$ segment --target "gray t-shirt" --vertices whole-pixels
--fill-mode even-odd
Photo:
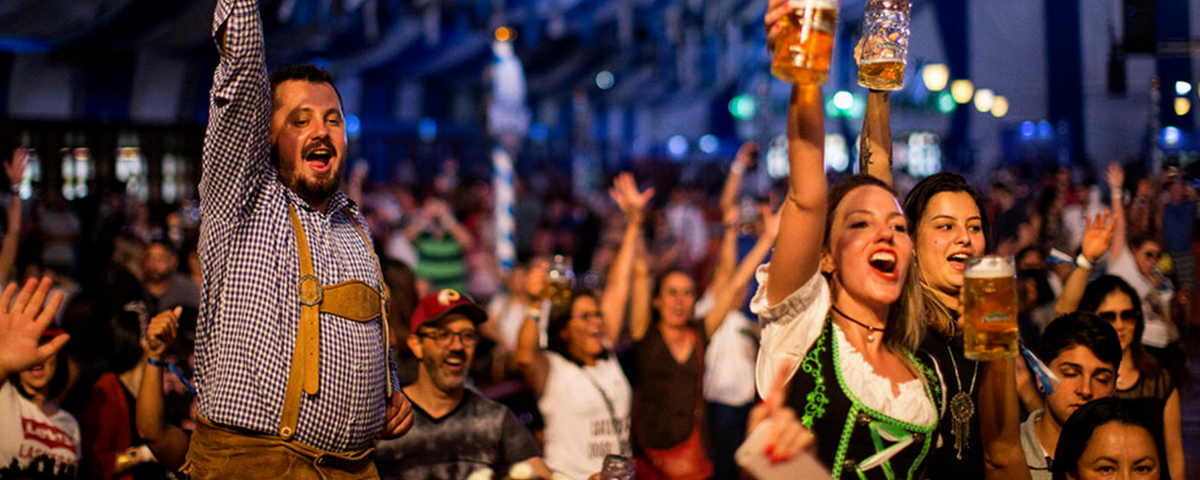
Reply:
[[[495,478],[501,478],[512,465],[539,455],[538,449],[532,436],[508,408],[467,388],[460,405],[444,417],[435,419],[413,402],[414,420],[412,429],[400,438],[377,442],[374,460],[381,480],[443,480],[464,479],[476,470],[489,468],[495,472]]]
[[[1023,451],[1033,480],[1052,480],[1052,463],[1051,459],[1040,443],[1036,433],[1036,421],[1042,417],[1045,411],[1040,409],[1031,413],[1026,421],[1021,424],[1020,431]]]

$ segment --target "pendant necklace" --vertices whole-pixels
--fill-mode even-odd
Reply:
[[[972,398],[978,371],[978,363],[976,361],[970,389],[964,392],[956,361],[948,343],[947,350],[952,363],[958,388],[958,392],[951,399],[950,408],[952,420],[952,427],[951,432],[955,439],[955,447],[957,451],[957,459],[962,461],[962,451],[969,446],[967,441],[970,434],[970,420],[975,412],[975,406]]]
[[[868,325],[849,316],[844,313],[834,305],[830,305],[831,309],[836,313],[847,320],[863,328],[868,330],[868,334],[865,339],[869,342],[874,342],[874,335],[877,331],[882,333],[883,328],[876,327]]]

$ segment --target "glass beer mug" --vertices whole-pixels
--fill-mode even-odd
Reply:
[[[964,348],[966,358],[977,360],[993,360],[1014,358],[1017,354],[1018,334],[1018,301],[1016,287],[1016,266],[1012,256],[986,255],[968,259],[964,273],[963,300],[964,324]]]
[[[868,0],[864,14],[862,41],[858,61],[858,82],[861,86],[875,90],[898,90],[903,87],[908,43],[910,31],[910,14],[911,6],[908,0]]]
[[[838,8],[839,4],[838,0],[793,0],[791,3],[797,7],[779,21],[782,26],[771,67],[772,74],[783,81],[800,85],[812,85],[824,83],[827,79],[833,51],[834,36],[836,32]]]
[[[555,255],[550,263],[542,293],[542,299],[555,304],[565,303],[570,300],[575,279],[571,259],[563,255]]]

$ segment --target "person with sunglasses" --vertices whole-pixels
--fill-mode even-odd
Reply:
[[[1077,267],[1068,278],[1056,304],[1056,311],[1063,314],[1075,311],[1093,312],[1114,327],[1117,332],[1122,352],[1116,383],[1116,397],[1132,399],[1144,398],[1161,405],[1169,470],[1173,478],[1182,478],[1186,468],[1183,456],[1180,399],[1172,374],[1143,345],[1147,324],[1140,291],[1121,277],[1113,275],[1113,253],[1109,253],[1109,273],[1088,283],[1093,264],[1114,246],[1125,237],[1122,207],[1119,198],[1119,186],[1124,180],[1119,167],[1110,167],[1109,174],[1110,186],[1114,187],[1114,222],[1108,225],[1107,214],[1093,219],[1084,235],[1083,250],[1077,262]]]
[[[1163,248],[1160,242],[1152,237],[1137,235],[1130,237],[1126,232],[1127,217],[1122,201],[1122,187],[1125,181],[1124,169],[1114,162],[1108,167],[1107,178],[1112,194],[1114,225],[1113,237],[1108,259],[1106,273],[1119,277],[1135,290],[1142,307],[1143,328],[1139,340],[1149,347],[1164,350],[1178,339],[1179,333],[1172,323],[1171,306],[1175,291],[1170,281],[1159,271],[1158,264]]]
[[[377,442],[374,462],[381,479],[427,480],[432,479],[464,479],[477,470],[488,469],[506,474],[513,465],[523,462],[531,466],[538,478],[549,478],[551,473],[542,460],[533,437],[508,408],[464,386],[480,335],[476,327],[487,320],[487,313],[464,294],[452,289],[445,289],[423,296],[412,317],[408,346],[419,362],[417,382],[404,387],[404,393],[412,402],[414,413],[413,429],[403,437]]]
[[[1168,465],[1172,478],[1184,478],[1185,466],[1182,441],[1181,408],[1178,386],[1168,369],[1164,368],[1154,356],[1147,352],[1141,340],[1145,325],[1142,315],[1143,310],[1135,289],[1118,277],[1107,275],[1099,278],[1088,285],[1079,303],[1079,310],[1095,312],[1099,317],[1112,325],[1117,331],[1122,351],[1122,356],[1117,377],[1115,397],[1129,399],[1151,399],[1162,409],[1163,434],[1166,446]]]

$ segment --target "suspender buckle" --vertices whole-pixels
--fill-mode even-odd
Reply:
[[[302,306],[319,306],[323,300],[323,287],[319,278],[312,274],[301,276],[297,284],[299,299]],[[306,283],[311,281],[311,287]]]

